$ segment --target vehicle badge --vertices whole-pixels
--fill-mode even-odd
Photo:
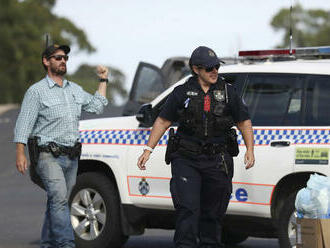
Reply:
[[[198,94],[198,92],[190,91],[189,90],[186,94],[189,96],[197,96]]]
[[[214,52],[209,50],[208,52],[210,57],[215,57],[215,53]]]
[[[224,91],[220,90],[214,90],[213,92],[214,96],[217,101],[224,101],[225,97]]]
[[[143,195],[147,195],[149,193],[150,189],[150,187],[147,181],[146,182],[146,178],[143,177],[139,183],[139,187],[138,187],[141,194]]]

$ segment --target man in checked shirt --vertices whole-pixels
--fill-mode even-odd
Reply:
[[[26,92],[16,124],[14,141],[16,144],[16,165],[18,171],[24,174],[28,167],[27,161],[24,150],[29,137],[38,136],[38,149],[40,153],[38,162],[36,166],[36,172],[40,177],[47,193],[47,207],[41,237],[41,248],[56,248],[60,247],[71,248],[75,247],[73,230],[71,224],[68,203],[68,198],[73,187],[76,181],[76,177],[78,164],[78,155],[72,157],[72,152],[79,139],[79,132],[78,128],[81,110],[97,113],[101,113],[104,107],[108,102],[106,98],[106,85],[108,81],[108,68],[101,66],[97,67],[97,71],[100,83],[98,89],[94,95],[89,94],[76,84],[65,79],[64,76],[66,72],[66,64],[70,50],[69,46],[63,45],[50,45],[42,54],[42,63],[47,73],[45,78],[31,86]],[[54,154],[54,147],[58,150]]]

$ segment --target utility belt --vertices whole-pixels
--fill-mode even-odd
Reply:
[[[165,156],[165,160],[166,164],[170,164],[171,158],[171,154],[177,151],[181,154],[190,157],[195,157],[202,154],[209,155],[223,154],[227,152],[231,156],[233,157],[238,155],[239,151],[237,140],[236,130],[232,128],[226,134],[224,138],[224,142],[219,144],[220,143],[215,143],[196,141],[174,133],[174,129],[172,127],[169,131],[169,137]]]
[[[52,155],[56,158],[62,155],[63,156],[67,156],[71,159],[79,158],[81,154],[81,148],[82,146],[80,142],[78,142],[72,147],[63,146],[59,145],[54,142],[50,142],[48,145],[42,146],[38,146],[38,150],[40,154],[40,152],[52,153]]]
[[[226,152],[226,145],[224,144],[217,144],[213,143],[199,142],[183,138],[180,138],[178,143],[179,145],[178,150],[183,150],[184,152],[193,154],[198,155],[204,154],[207,155],[213,155]]]
[[[166,164],[170,164],[171,160],[171,154],[177,151],[179,153],[185,156],[193,158],[197,155],[202,155],[200,154],[209,155],[224,154],[227,150],[227,146],[225,143],[221,144],[205,142],[191,140],[191,139],[175,134],[172,127],[169,131],[169,137],[165,156],[165,160]]]

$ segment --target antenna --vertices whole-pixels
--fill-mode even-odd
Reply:
[[[45,35],[45,48],[46,48],[50,45],[51,37],[50,39],[50,35],[51,34],[47,33]]]
[[[290,13],[290,26],[289,35],[290,37],[289,40],[290,38],[289,43],[289,54],[292,55],[292,37],[293,39],[292,30],[292,13],[293,9],[292,5],[292,1],[291,0]]]

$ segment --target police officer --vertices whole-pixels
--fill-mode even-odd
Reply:
[[[25,146],[31,136],[37,137],[37,161],[35,165],[35,170],[41,179],[47,194],[47,205],[41,237],[41,248],[59,247],[64,248],[75,248],[73,231],[70,219],[70,212],[68,204],[68,198],[76,180],[81,145],[78,141],[79,137],[78,127],[81,110],[90,112],[101,113],[108,102],[106,98],[106,84],[108,80],[108,69],[100,65],[97,70],[100,83],[97,92],[93,95],[86,92],[78,85],[65,79],[67,61],[69,57],[70,47],[66,45],[60,45],[54,44],[46,48],[42,54],[42,64],[47,74],[44,78],[30,87],[25,94],[20,113],[16,122],[14,142],[16,143],[16,162],[17,170],[24,174],[28,167],[25,151]]]
[[[179,126],[176,135],[176,145],[175,152],[171,154],[171,162],[172,178],[170,184],[170,188],[177,218],[174,239],[175,247],[186,248],[198,247],[205,248],[214,248],[223,247],[221,240],[221,224],[228,205],[232,190],[233,162],[232,155],[228,151],[233,151],[233,141],[230,135],[232,126],[236,125],[242,133],[246,148],[245,158],[246,170],[254,166],[253,133],[252,125],[245,105],[235,91],[234,87],[217,74],[221,62],[213,50],[204,46],[200,46],[193,51],[189,63],[193,75],[182,85],[178,86],[173,90],[153,126],[147,145],[138,160],[138,167],[142,170],[146,169],[145,164],[160,138],[173,122],[178,122]]]

